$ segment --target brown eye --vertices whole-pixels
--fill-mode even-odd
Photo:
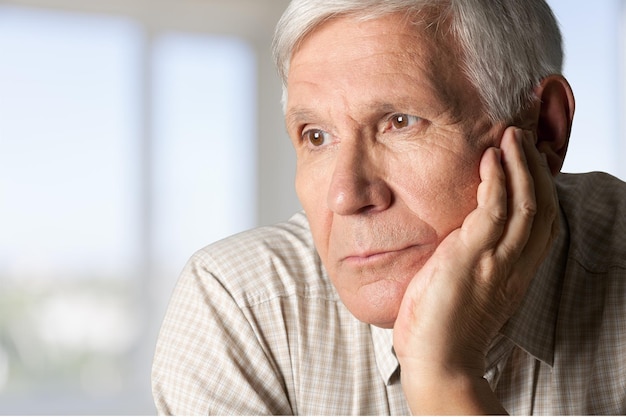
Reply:
[[[389,125],[390,130],[397,130],[406,128],[411,126],[418,122],[419,118],[418,117],[406,114],[393,114],[389,120]]]
[[[326,141],[327,133],[321,130],[315,129],[307,131],[303,134],[303,138],[311,144],[316,147],[323,145]]]
[[[393,115],[391,122],[394,128],[396,129],[400,129],[408,126],[408,119],[406,115],[395,115],[394,117]]]

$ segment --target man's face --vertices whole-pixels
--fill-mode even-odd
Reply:
[[[475,208],[479,161],[486,147],[497,145],[503,128],[489,123],[476,92],[465,79],[449,42],[417,29],[399,15],[390,15],[383,18],[362,22],[346,16],[330,20],[308,35],[293,56],[288,75],[287,127],[297,153],[296,191],[309,219],[317,250],[344,304],[360,320],[383,327],[392,327],[407,285],[442,240],[453,230],[459,227],[467,214]]]

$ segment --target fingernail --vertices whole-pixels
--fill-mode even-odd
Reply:
[[[495,153],[499,162],[502,162],[502,152],[500,148],[494,148]]]
[[[524,138],[524,132],[522,129],[516,128],[514,134],[515,134],[515,138],[517,141],[517,142],[521,144]]]

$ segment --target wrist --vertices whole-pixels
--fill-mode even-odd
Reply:
[[[461,369],[449,367],[428,365],[420,368],[418,372],[403,367],[401,376],[402,384],[412,414],[440,415],[445,414],[461,415],[468,414],[474,415],[485,414],[506,414],[506,410],[502,406],[490,387],[487,381],[477,369]]]

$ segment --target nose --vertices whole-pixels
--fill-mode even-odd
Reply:
[[[334,169],[328,193],[328,205],[330,210],[339,215],[350,215],[383,211],[391,205],[392,199],[392,193],[382,174],[384,170],[380,158],[376,158],[375,149],[367,148],[367,145],[355,141],[351,143],[344,142],[337,151]]]

